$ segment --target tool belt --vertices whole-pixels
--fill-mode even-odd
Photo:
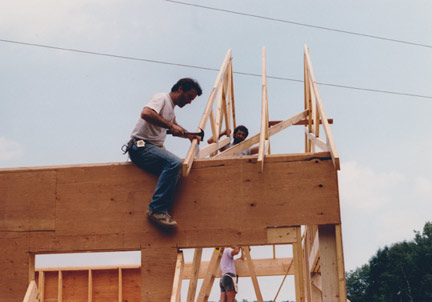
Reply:
[[[133,138],[130,139],[126,144],[122,145],[121,149],[123,153],[124,154],[128,153],[130,149],[135,142],[139,140],[143,140],[142,139],[133,137]]]
[[[231,278],[233,282],[235,292],[238,293],[238,275],[235,276],[235,275],[231,273],[227,273],[223,276],[227,276]]]

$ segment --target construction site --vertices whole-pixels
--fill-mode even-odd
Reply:
[[[158,228],[146,218],[147,204],[142,200],[150,200],[158,178],[143,171],[130,162],[116,163],[0,169],[0,238],[2,250],[0,262],[3,271],[0,275],[0,302],[25,301],[79,302],[116,301],[121,302],[208,301],[210,292],[220,277],[219,265],[224,247],[241,246],[241,255],[235,262],[237,275],[251,279],[257,301],[264,301],[257,276],[294,276],[296,302],[347,302],[338,179],[340,161],[331,129],[334,120],[327,117],[317,85],[308,48],[304,46],[304,100],[304,110],[284,120],[269,120],[265,48],[262,49],[262,97],[260,132],[223,151],[223,147],[229,144],[236,124],[235,95],[231,49],[226,54],[198,125],[197,131],[210,125],[214,143],[198,147],[198,140],[193,140],[183,161],[182,174],[172,211],[178,224],[177,228],[169,230]],[[63,268],[35,268],[35,257],[42,254],[141,251],[141,265]],[[271,137],[282,131],[288,131],[293,127],[304,129],[304,152],[293,154],[271,154]],[[273,252],[278,245],[292,246],[292,256],[271,254],[261,259],[252,258],[248,246],[273,246]],[[255,145],[259,146],[257,155],[241,156],[235,155]],[[183,253],[184,249],[194,249],[193,262],[186,262]],[[203,248],[213,249],[210,261],[202,261]],[[189,280],[186,298],[181,295],[183,280]],[[222,131],[226,131],[227,136],[219,138]],[[281,284],[279,291],[288,290]]]

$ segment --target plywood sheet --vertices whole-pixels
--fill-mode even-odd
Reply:
[[[55,203],[56,175],[55,171],[41,171],[37,172],[0,173],[0,231],[24,231],[53,230],[55,226]]]

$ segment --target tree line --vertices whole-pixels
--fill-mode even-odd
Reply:
[[[368,263],[346,274],[347,292],[347,296],[351,302],[421,302],[432,301],[432,222],[426,222],[422,232],[414,231],[415,235],[413,240],[396,243],[378,250],[376,254],[370,259]]]

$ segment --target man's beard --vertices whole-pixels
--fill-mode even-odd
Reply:
[[[237,144],[243,141],[241,140],[243,139],[235,137],[234,140],[234,144]]]

